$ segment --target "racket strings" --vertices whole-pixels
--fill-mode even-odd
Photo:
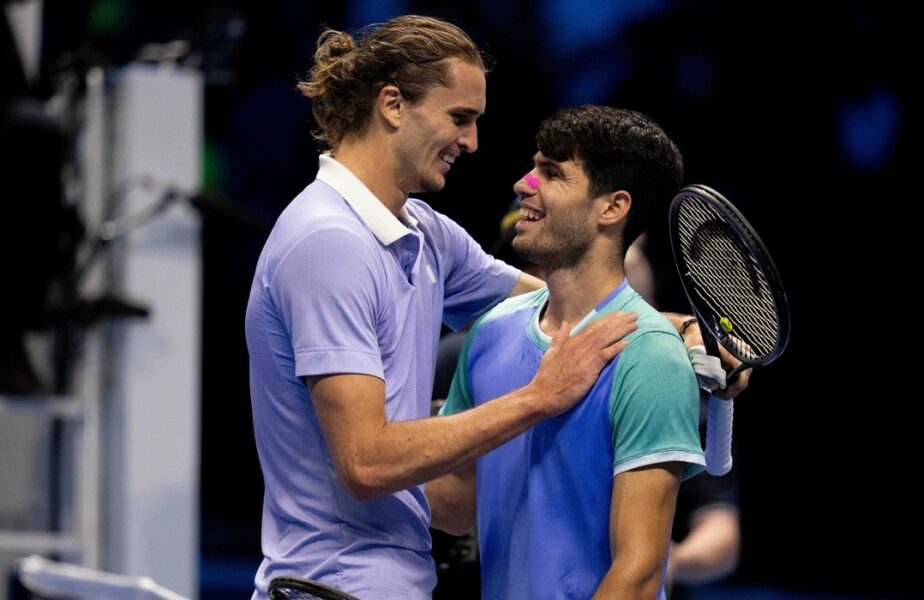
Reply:
[[[766,341],[769,346],[765,350],[770,351],[778,333],[772,298],[768,282],[750,256],[742,256],[741,251],[733,247],[736,241],[727,237],[725,230],[711,234],[705,243],[700,239],[700,246],[706,246],[708,250],[700,261],[689,261],[688,266],[693,279],[704,287],[718,291],[717,299],[706,298],[706,294],[699,290],[700,296],[711,301],[716,309],[721,308],[725,311],[716,314],[724,314],[731,319],[735,329],[751,331],[749,338]],[[727,306],[718,306],[721,298],[734,298],[742,304],[731,315]]]
[[[682,206],[678,221],[679,237],[685,258],[685,270],[695,285],[696,293],[716,316],[716,322],[706,324],[737,349],[740,358],[755,361],[773,352],[779,338],[779,323],[771,287],[762,267],[740,243],[736,234],[724,220],[707,204],[694,197],[688,196]]]

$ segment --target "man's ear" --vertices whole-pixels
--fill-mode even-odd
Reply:
[[[605,203],[599,217],[599,224],[605,226],[611,225],[627,219],[631,207],[632,201],[631,195],[626,190],[621,190],[609,193],[604,196]]]
[[[376,100],[376,108],[378,112],[386,122],[394,128],[399,128],[400,120],[405,111],[406,106],[406,102],[397,86],[389,84],[381,88]]]

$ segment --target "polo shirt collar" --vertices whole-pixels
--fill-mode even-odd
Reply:
[[[355,211],[381,243],[387,246],[413,232],[392,213],[385,206],[349,169],[328,155],[323,153],[319,158],[319,169],[316,179],[324,182],[340,194]],[[418,221],[408,213],[407,206],[402,206],[400,213],[402,218],[412,227],[416,227]]]

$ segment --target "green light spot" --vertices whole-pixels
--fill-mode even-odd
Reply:
[[[90,31],[96,34],[112,34],[123,28],[126,23],[127,17],[127,12],[122,0],[98,0],[91,6],[88,17]]]

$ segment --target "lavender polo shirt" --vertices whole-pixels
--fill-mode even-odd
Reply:
[[[356,372],[382,378],[386,384],[385,410],[390,422],[428,417],[441,322],[459,329],[507,296],[518,276],[518,271],[488,256],[458,225],[417,199],[408,199],[399,221],[345,166],[323,155],[317,177],[281,214],[261,254],[254,277],[246,315],[246,336],[250,360],[250,383],[255,436],[265,484],[262,530],[263,561],[255,577],[255,598],[265,599],[271,578],[290,574],[319,580],[365,599],[428,599],[437,579],[430,552],[430,511],[421,485],[368,502],[357,502],[339,481],[303,376]]]

